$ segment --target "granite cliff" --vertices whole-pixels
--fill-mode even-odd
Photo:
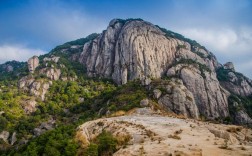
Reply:
[[[73,55],[72,59],[81,63],[86,67],[87,75],[93,77],[99,77],[112,78],[117,84],[121,85],[135,79],[140,79],[143,85],[150,85],[152,80],[167,77],[175,77],[181,80],[182,85],[187,89],[187,93],[193,95],[192,100],[195,106],[194,112],[189,111],[189,114],[198,114],[196,110],[199,110],[200,114],[210,119],[219,118],[224,118],[229,116],[228,101],[229,91],[224,88],[226,86],[220,84],[217,78],[216,70],[223,67],[219,62],[218,64],[216,57],[204,47],[188,39],[182,38],[178,38],[175,33],[171,33],[148,22],[141,20],[126,20],[113,19],[110,23],[106,30],[96,38],[84,44],[82,52]],[[168,100],[165,93],[158,102],[167,107],[172,108],[174,104],[172,100]],[[245,90],[248,94],[252,89],[248,87],[242,88],[237,90],[237,92]],[[186,94],[179,94],[181,99],[186,98]],[[185,111],[177,111],[187,116]],[[171,101],[173,104],[170,105],[164,104]],[[177,90],[174,94],[177,94]]]

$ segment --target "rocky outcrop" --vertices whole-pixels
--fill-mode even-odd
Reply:
[[[35,80],[32,76],[26,76],[24,77],[23,77],[19,80],[18,84],[18,88],[21,89],[23,89],[25,91],[29,91],[29,88],[31,85]]]
[[[164,33],[158,28],[150,23],[138,20],[128,21],[124,24],[118,20],[112,20],[109,25],[106,31],[92,41],[89,42],[84,45],[83,52],[78,56],[73,57],[76,59],[83,64],[84,64],[87,69],[88,76],[99,76],[108,78],[112,78],[117,84],[125,84],[128,80],[139,79],[144,81],[153,78],[159,78],[165,73],[167,68],[172,64],[174,59],[177,46],[185,42],[171,38],[167,39]],[[151,81],[146,81],[147,84]]]
[[[186,117],[195,118],[199,118],[199,112],[192,93],[184,86],[182,81],[179,79],[173,79],[169,81],[164,81],[158,82],[154,81],[154,82],[150,84],[154,89],[153,91],[154,97],[158,100],[158,104],[162,106],[166,111],[172,112],[183,115]],[[162,91],[162,92],[158,89],[159,87]]]
[[[35,136],[38,136],[49,130],[51,130],[55,127],[56,121],[52,119],[49,120],[40,124],[40,126],[34,129],[33,132]]]
[[[35,83],[34,81],[30,87],[30,94],[37,96],[35,97],[40,97],[43,102],[45,99],[45,95],[47,92],[49,88],[52,83],[50,80],[49,82],[45,80],[36,80]]]
[[[46,67],[39,70],[38,73],[40,77],[42,76],[43,78],[36,78],[36,76],[30,75],[24,77],[19,80],[18,85],[19,89],[21,89],[25,91],[30,93],[30,94],[40,98],[43,102],[45,99],[45,95],[47,92],[47,91],[52,84],[52,80],[59,80],[61,77],[61,70],[57,68],[52,65],[51,67],[47,67],[47,64]],[[35,69],[39,66],[39,62],[38,57],[34,56],[28,60],[28,67],[30,72],[33,73]],[[26,113],[28,113],[28,114],[34,111],[35,111],[34,103],[25,103],[27,104],[23,106]],[[46,57],[43,59],[43,63],[46,64],[48,63],[46,62],[51,62],[58,63],[60,57],[52,56],[50,57]],[[70,79],[76,80],[75,79],[75,78],[69,78]],[[66,77],[67,79],[68,80],[68,77]]]
[[[224,64],[224,69],[228,69],[234,71],[235,71],[235,70],[234,66],[232,62],[226,62],[228,63]]]
[[[234,66],[232,62],[229,62],[218,68],[217,69],[218,79],[219,79],[222,86],[232,93],[243,97],[252,95],[252,81],[248,78],[243,75],[243,74],[236,72]]]
[[[33,57],[29,59],[27,63],[28,63],[28,68],[30,73],[34,73],[35,69],[39,66],[39,58],[37,56],[33,56]]]
[[[61,74],[61,70],[56,68],[46,67],[48,68],[44,68],[39,71],[39,74],[44,75],[51,80],[58,80],[60,78]]]
[[[183,68],[181,71],[181,77],[185,85],[193,94],[198,107],[201,114],[207,117],[213,118],[224,117],[228,116],[229,115],[228,108],[228,102],[227,98],[229,94],[226,90],[221,87],[216,77],[215,73],[204,72],[205,78],[201,75],[200,71],[194,68],[193,70],[189,68]]]
[[[252,120],[250,116],[243,110],[240,110],[236,112],[235,113],[234,117],[235,123],[245,125],[250,125],[251,127],[252,123]]]
[[[26,114],[30,114],[36,111],[38,109],[36,108],[37,102],[33,99],[29,99],[31,100],[26,100],[22,102],[21,101],[21,105],[23,109]]]
[[[53,56],[53,55],[50,57],[46,57],[42,60],[45,62],[50,62],[51,61],[55,63],[59,63],[58,62],[60,58],[61,57]]]
[[[26,76],[19,80],[18,86],[20,90],[21,89],[25,91],[30,93],[30,94],[35,96],[41,98],[42,101],[46,100],[45,99],[45,95],[47,92],[47,91],[52,83],[52,81],[49,81],[45,79],[40,79],[36,80],[31,76]]]
[[[213,71],[214,67],[212,65],[212,71],[210,67],[208,70],[199,69],[201,68],[198,64],[192,64],[182,63],[184,64],[179,64],[169,69],[167,73],[170,76],[176,76],[182,79],[183,83],[186,87],[193,95],[193,97],[201,115],[202,115],[210,119],[212,118],[212,119],[220,117],[225,117],[229,116],[228,106],[228,102],[227,97],[228,99],[229,94],[225,89],[221,87],[218,80],[217,79],[216,74],[214,70]],[[209,66],[204,66],[204,67],[208,67]]]
[[[242,74],[231,71],[229,71],[227,75],[227,81],[221,81],[221,85],[224,87],[232,93],[242,96],[247,96],[252,95],[252,84],[249,79],[242,75]]]

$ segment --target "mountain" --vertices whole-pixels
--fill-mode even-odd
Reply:
[[[0,65],[0,120],[2,124],[0,128],[0,149],[4,150],[3,154],[13,155],[17,152],[23,155],[30,155],[34,152],[39,155],[51,153],[55,155],[81,155],[87,148],[82,146],[80,139],[74,139],[76,127],[85,122],[105,116],[109,117],[127,114],[137,108],[141,112],[141,107],[150,107],[153,112],[158,112],[160,119],[165,114],[171,114],[175,116],[219,123],[244,125],[252,126],[252,81],[240,73],[236,72],[233,64],[229,62],[223,65],[218,62],[214,54],[198,43],[181,35],[152,24],[141,19],[113,19],[101,34],[92,34],[86,37],[57,46],[47,54],[39,56],[33,56],[26,63],[13,61]],[[99,151],[100,146],[95,147],[101,143],[96,141],[94,147]],[[103,135],[101,128],[95,136]],[[85,139],[89,133],[78,137]],[[239,140],[241,133],[234,136]],[[105,121],[99,124],[107,124]],[[103,137],[110,134],[105,133]],[[230,134],[225,132],[225,136]],[[227,127],[222,126],[225,130]]]

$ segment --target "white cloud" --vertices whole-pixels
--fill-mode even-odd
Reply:
[[[242,28],[238,30],[230,29],[216,29],[188,28],[189,29],[179,30],[179,31],[186,36],[199,42],[203,45],[204,45],[208,48],[213,51],[218,52],[225,54],[233,54],[235,55],[243,53],[243,54],[248,53],[250,49],[251,51],[252,39],[252,30],[247,28]]]
[[[234,63],[238,72],[242,72],[243,73],[251,78],[252,76],[251,72],[252,68],[252,60],[247,59],[252,57],[251,49],[252,41],[252,29],[247,27],[241,27],[238,29],[234,29],[228,28],[224,29],[210,28],[189,28],[178,30],[177,31],[187,37],[197,41],[198,42],[216,55],[218,60],[220,60],[222,64],[223,63],[230,61]]]
[[[45,54],[46,52],[40,49],[31,49],[26,47],[22,45],[4,45],[0,46],[0,63],[4,63],[4,62],[12,60],[21,61],[26,61],[32,56],[36,55],[38,56],[42,54]]]
[[[46,8],[42,7],[37,9],[36,7],[30,10],[25,10],[24,17],[16,19],[19,23],[19,28],[24,31],[28,32],[34,35],[37,39],[45,41],[48,43],[58,44],[73,40],[84,37],[92,33],[99,33],[106,28],[107,23],[103,19],[90,15],[83,10],[77,7],[77,8],[60,7],[56,4]],[[35,16],[30,14],[35,13]]]
[[[237,69],[236,70],[242,73],[247,76],[251,79],[252,77],[252,72],[251,74],[252,66],[252,60],[247,60],[249,61],[244,61],[240,63],[239,63],[236,65]]]

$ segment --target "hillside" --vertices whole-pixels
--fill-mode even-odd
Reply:
[[[244,154],[251,152],[251,136],[243,133],[247,127],[252,127],[252,80],[235,71],[234,65],[230,62],[223,65],[218,62],[214,54],[198,43],[181,35],[152,24],[141,19],[113,19],[101,34],[92,34],[86,37],[57,46],[47,54],[39,56],[33,56],[26,62],[9,61],[0,66],[0,155],[81,155],[90,152],[94,155],[101,154],[105,149],[110,148],[108,155],[123,152],[124,145],[126,151],[133,148],[129,143],[132,139],[132,135],[120,141],[115,135],[98,128],[98,132],[91,145],[80,142],[79,137],[84,139],[81,135],[76,138],[77,132],[77,127],[88,121],[98,119],[92,122],[100,121],[100,117],[109,117],[128,114],[136,108],[145,108],[155,112],[159,112],[157,116],[143,112],[151,120],[148,122],[159,123],[156,127],[146,121],[137,124],[157,129],[161,129],[163,122],[178,122],[178,127],[189,129],[188,125],[199,123],[196,129],[192,129],[192,133],[198,133],[199,136],[210,135],[211,144],[215,140],[207,122],[214,122],[218,130],[222,130],[225,136],[230,134],[225,131],[229,128],[238,126],[228,126],[222,124],[234,124],[243,126],[235,135],[237,142],[235,143],[221,136],[214,136],[220,139],[214,148],[195,147],[197,153],[212,151],[223,152],[227,155],[235,153]],[[226,140],[226,144],[233,144],[231,152],[217,147]],[[155,142],[156,148],[165,148],[164,142],[170,144],[170,140],[163,137],[161,146]],[[164,131],[156,131],[157,135],[169,135],[175,128]],[[182,139],[183,145],[187,147],[188,142],[194,137],[185,135],[189,140]],[[126,116],[117,118],[124,119],[128,122],[132,119],[138,120],[138,117],[130,117]],[[166,117],[169,115],[176,116],[185,119],[181,120]],[[208,141],[199,139],[196,144],[204,144]],[[152,142],[145,142],[140,145],[149,147]],[[172,146],[172,152],[178,149],[177,145]],[[181,125],[185,122],[189,122],[185,128]],[[103,144],[111,144],[111,147],[107,147]],[[139,122],[143,120],[144,117],[139,117]],[[112,118],[102,120],[118,120]],[[127,128],[122,122],[122,128]],[[245,151],[239,149],[243,147]],[[138,126],[137,130],[141,131]]]

